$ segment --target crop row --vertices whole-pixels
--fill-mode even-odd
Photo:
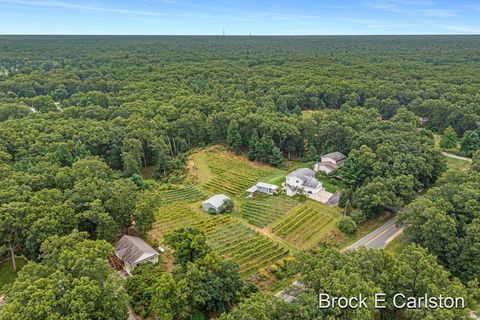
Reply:
[[[214,178],[205,184],[206,188],[215,192],[225,192],[234,195],[242,193],[248,188],[257,182],[260,178],[269,174],[270,170],[262,168],[257,168],[244,163],[238,160],[236,160],[216,154],[209,154],[207,157],[208,165],[211,172],[215,174]]]
[[[264,197],[259,200],[252,200],[245,203],[242,209],[242,216],[250,223],[259,227],[265,227],[266,225],[275,221],[282,217],[287,211],[293,207],[296,203],[288,199],[277,197],[272,197],[266,198]]]
[[[300,245],[305,243],[317,234],[325,227],[332,222],[333,218],[310,207],[304,205],[297,209],[292,213],[288,215],[273,227],[272,231],[278,235],[292,242]]]
[[[227,258],[239,263],[242,274],[248,275],[265,266],[270,262],[265,259],[266,256],[282,256],[286,255],[286,250],[267,237],[253,230],[229,216],[222,215],[212,216],[199,212],[193,210],[185,204],[169,204],[161,207],[157,213],[157,222],[155,225],[163,234],[167,233],[177,228],[187,226],[195,226],[204,232],[207,238],[207,242],[212,248],[216,252]]]
[[[184,188],[164,191],[160,193],[161,201],[163,204],[167,204],[177,202],[194,202],[203,198],[205,198],[205,194],[204,194],[194,187],[188,187]]]

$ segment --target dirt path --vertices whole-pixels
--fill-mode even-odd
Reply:
[[[447,157],[456,159],[465,161],[472,162],[472,159],[471,158],[458,156],[454,154],[446,152],[442,152],[443,155]]]

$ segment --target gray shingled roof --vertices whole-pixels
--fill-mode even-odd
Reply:
[[[328,161],[326,161],[318,163],[318,166],[324,166],[329,169],[333,171],[338,169],[338,166]]]
[[[129,263],[130,265],[134,265],[144,260],[152,257],[159,254],[144,241],[141,238],[125,235],[115,244],[116,253],[119,258],[125,262]]]
[[[306,177],[303,184],[306,188],[307,187],[314,189],[321,185],[319,181],[312,177]]]
[[[296,177],[303,180],[306,180],[307,177],[313,177],[315,176],[315,172],[313,170],[306,168],[301,168],[294,171],[287,175],[287,177]]]
[[[340,161],[346,158],[346,156],[339,152],[334,152],[323,155],[322,157],[328,157],[336,161]]]

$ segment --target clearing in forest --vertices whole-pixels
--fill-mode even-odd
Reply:
[[[197,227],[205,233],[208,243],[214,251],[239,264],[242,274],[248,276],[284,257],[289,253],[287,249],[308,248],[316,244],[329,232],[334,230],[341,214],[339,209],[297,197],[292,198],[282,194],[273,196],[258,193],[252,198],[246,198],[248,188],[260,181],[273,182],[280,186],[288,172],[265,165],[248,161],[245,157],[233,155],[222,147],[212,147],[199,151],[191,156],[188,163],[188,168],[197,185],[161,191],[159,192],[160,206],[157,211],[155,227],[150,236],[159,238],[177,228],[191,226]],[[231,196],[235,206],[232,213],[221,215],[211,215],[201,210],[201,202],[213,195],[223,193]]]

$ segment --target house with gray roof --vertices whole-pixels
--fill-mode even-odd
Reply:
[[[319,171],[324,173],[329,174],[335,171],[340,168],[343,164],[344,160],[346,156],[339,152],[335,152],[327,154],[326,154],[321,157],[321,162],[315,164],[314,168],[315,172]]]
[[[318,192],[322,189],[322,183],[315,179],[315,173],[313,170],[306,168],[301,168],[292,172],[286,176],[285,188],[288,196],[292,196],[298,193],[314,194]]]
[[[231,201],[231,199],[225,195],[223,194],[219,194],[210,198],[202,203],[202,209],[207,212],[208,212],[213,209],[214,210],[218,213],[222,211],[227,202]]]
[[[130,274],[136,266],[145,263],[150,263],[154,264],[158,263],[159,253],[150,246],[143,240],[141,238],[127,235],[123,235],[118,241],[115,245],[115,251],[116,255],[119,259],[123,261],[125,271]]]

